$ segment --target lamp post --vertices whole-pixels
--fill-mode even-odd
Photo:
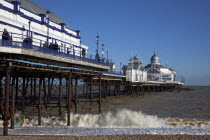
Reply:
[[[31,26],[31,21],[30,19],[28,23],[29,25],[29,38],[31,37],[30,33],[31,34],[30,32],[31,28],[30,30]]]
[[[108,50],[107,52],[107,62],[108,60]]]
[[[82,51],[81,47],[82,41],[80,39],[80,58],[82,55]]]
[[[121,67],[122,63],[120,61],[120,75],[121,73]]]
[[[99,36],[97,34],[96,39],[97,43],[96,41],[97,48],[97,54],[98,52],[99,39]]]
[[[99,36],[97,34],[96,39],[96,43],[97,47],[96,54],[96,59],[99,60],[100,59],[98,51],[99,41]]]
[[[103,60],[104,50],[104,44],[102,44],[102,58]]]

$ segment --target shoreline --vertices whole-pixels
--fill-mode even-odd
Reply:
[[[3,140],[14,140],[12,139],[19,140],[29,140],[27,139],[34,140],[55,140],[59,139],[66,140],[70,139],[73,140],[80,140],[78,139],[87,140],[99,140],[97,139],[104,140],[112,140],[110,139],[119,140],[125,139],[127,140],[131,140],[135,139],[135,140],[139,139],[144,140],[150,140],[165,139],[182,140],[180,139],[187,140],[206,140],[210,139],[210,135],[105,135],[87,136],[71,136],[55,135],[51,136],[53,135],[12,135],[10,136],[0,136],[0,139]]]

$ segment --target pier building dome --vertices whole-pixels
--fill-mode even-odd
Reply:
[[[159,62],[159,58],[156,54],[156,52],[154,52],[153,56],[151,58],[151,62],[149,63],[154,64],[161,64]]]
[[[153,81],[168,82],[172,82],[176,80],[176,71],[175,71],[172,69],[168,67],[168,65],[164,67],[165,66],[162,66],[159,62],[159,58],[156,53],[155,51],[153,55],[151,58],[151,63],[144,67],[144,68],[147,72],[147,77],[148,81]]]

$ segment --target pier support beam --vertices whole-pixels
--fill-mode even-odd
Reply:
[[[101,113],[101,75],[99,75],[99,102],[98,100],[99,108],[99,113]]]
[[[9,128],[14,129],[14,122],[15,108],[15,79],[13,76],[12,81],[12,89],[11,93],[12,91],[11,98],[11,103],[12,101],[11,108],[11,127]]]
[[[77,99],[78,101],[77,97],[78,83],[78,78],[76,78],[75,81],[75,111],[77,114],[77,101],[78,103]]]
[[[61,106],[62,104],[62,77],[60,77],[59,82],[59,116],[61,116],[62,112]]]
[[[25,81],[25,77],[23,77],[22,91],[22,97],[21,95],[22,101],[22,114],[24,114],[24,110],[25,102],[25,94],[26,86]]]
[[[10,82],[11,66],[11,62],[7,62],[6,72],[5,87],[5,96],[4,111],[4,124],[3,122],[4,128],[3,135],[7,136],[8,134],[8,129],[9,121],[8,123],[9,115],[9,103],[10,87]]]
[[[16,84],[15,89],[16,95],[15,96],[16,106],[18,103],[18,94],[19,90],[18,92],[19,88],[18,89],[19,85],[18,87],[19,83],[18,84],[19,80],[18,82],[19,79],[17,75],[16,76],[16,80],[15,83],[16,81],[15,85]]]
[[[92,90],[93,80],[91,76],[90,83],[90,111],[92,108]]]
[[[2,77],[0,77],[0,112],[2,116],[2,120],[3,118],[4,111],[3,108],[3,93],[2,89],[3,91],[2,84]]]
[[[68,86],[68,92],[67,107],[67,115],[68,113],[67,118],[67,126],[70,126],[70,115],[71,109],[72,95],[72,73],[69,73],[68,78],[68,84],[65,86]]]
[[[41,76],[39,80],[39,99],[38,112],[38,125],[41,126],[41,115],[42,101],[42,84],[43,80]]]

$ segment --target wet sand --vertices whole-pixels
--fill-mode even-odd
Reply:
[[[39,136],[35,135],[37,136],[0,136],[0,139],[3,140],[40,140],[70,140],[68,139],[75,140],[210,140],[210,135],[205,135],[207,136],[201,135],[115,135],[97,136]]]

